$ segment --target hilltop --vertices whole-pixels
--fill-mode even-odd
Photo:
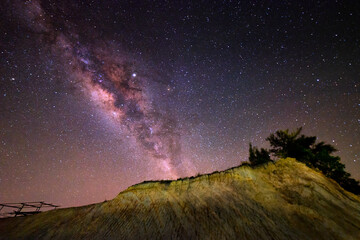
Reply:
[[[34,216],[0,219],[0,239],[160,239],[323,239],[360,239],[360,197],[344,190],[337,183],[294,159],[289,158],[255,167],[245,166],[236,167],[225,171],[172,181],[162,181],[146,182],[130,187],[109,201],[81,207],[62,209],[41,213]]]

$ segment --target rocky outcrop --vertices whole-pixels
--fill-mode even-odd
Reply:
[[[192,178],[169,181],[147,182],[135,185],[122,192],[113,200],[88,206],[55,210],[32,216],[4,219],[0,219],[0,239],[328,239],[360,239],[360,197],[342,189],[336,182],[292,159],[285,159],[254,168],[243,166],[224,171]]]

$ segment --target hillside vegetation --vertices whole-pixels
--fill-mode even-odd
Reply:
[[[351,177],[351,174],[345,170],[345,165],[341,161],[341,157],[332,155],[338,150],[333,146],[322,141],[317,142],[317,136],[306,136],[301,133],[302,129],[301,127],[292,132],[287,129],[285,130],[278,130],[265,139],[270,143],[270,149],[268,150],[263,148],[259,149],[249,144],[249,161],[250,165],[255,166],[259,164],[263,164],[269,162],[274,161],[278,158],[294,158],[304,163],[309,167],[322,172],[326,176],[332,179],[345,189],[355,194],[360,195],[360,182]],[[276,157],[272,160],[271,156]]]
[[[236,239],[360,239],[360,197],[346,191],[335,182],[322,174],[293,159],[288,158],[256,167],[243,166],[212,174],[173,181],[148,182],[135,185],[122,192],[112,200],[105,202],[82,207],[62,209],[41,213],[34,216],[0,219],[0,239]]]

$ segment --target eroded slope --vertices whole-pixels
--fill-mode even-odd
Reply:
[[[61,209],[23,218],[1,219],[0,224],[0,239],[33,238],[49,239],[203,239],[360,239],[360,198],[344,190],[333,181],[293,159],[286,159],[256,168],[245,166],[231,169],[223,172],[200,176],[196,178],[173,181],[144,183],[133,186],[122,192],[111,201],[77,208]]]

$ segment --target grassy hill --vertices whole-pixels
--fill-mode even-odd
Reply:
[[[122,192],[111,201],[75,208],[60,209],[26,217],[0,219],[0,239],[236,239],[360,239],[360,197],[344,190],[335,182],[319,173],[292,159],[284,159],[255,168],[247,166],[236,167],[225,171],[197,177],[171,181],[147,182],[135,185]]]

